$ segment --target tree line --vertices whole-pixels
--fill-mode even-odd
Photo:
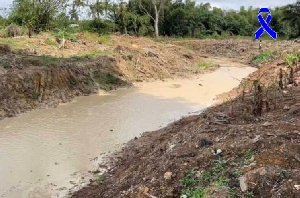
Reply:
[[[0,26],[4,27],[13,24],[27,28],[28,37],[33,33],[38,33],[43,31],[60,30],[66,30],[76,27],[81,31],[88,31],[97,32],[101,34],[106,33],[118,32],[138,36],[161,36],[184,37],[201,38],[210,37],[217,38],[223,36],[252,36],[261,26],[257,19],[259,8],[250,7],[246,9],[243,5],[238,11],[234,10],[227,10],[211,6],[208,2],[199,4],[192,0],[188,0],[184,1],[180,0],[135,0],[112,2],[109,0],[14,0],[9,12],[8,17],[4,18],[0,16]],[[291,38],[295,38],[300,36],[300,1],[298,0],[296,3],[271,9],[272,19],[269,25],[280,37]]]

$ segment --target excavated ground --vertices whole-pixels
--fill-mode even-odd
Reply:
[[[287,51],[299,52],[299,45],[293,47],[289,41],[277,42],[263,42],[264,50],[277,50],[280,54],[275,63],[264,65],[242,82],[240,87],[219,97],[223,103],[208,109],[200,115],[184,118],[158,131],[145,133],[139,138],[132,140],[119,152],[111,156],[111,160],[100,166],[107,169],[106,173],[100,176],[87,187],[75,193],[72,197],[134,197],[267,197],[299,197],[300,191],[300,120],[299,85],[299,69],[295,66],[291,85],[289,75],[285,75],[284,88],[280,89],[278,85],[278,76],[281,67],[288,74],[291,70],[282,64],[282,55]],[[187,77],[193,72],[191,65],[213,57],[222,62],[228,58],[236,62],[249,63],[254,56],[260,53],[257,49],[258,42],[246,40],[163,41],[156,42],[149,39],[120,36],[112,36],[111,44],[85,40],[84,35],[79,35],[77,43],[67,42],[62,57],[56,47],[45,47],[45,40],[39,37],[35,40],[41,47],[34,50],[11,51],[7,46],[0,47],[0,91],[0,118],[9,117],[35,108],[56,106],[60,102],[66,102],[78,95],[87,95],[95,92],[100,88],[108,90],[137,81],[143,81],[176,77]],[[256,89],[252,86],[255,80],[263,87],[259,99],[263,103],[262,116],[254,116],[255,102],[253,93]],[[106,55],[94,58],[89,54],[77,56],[88,49],[105,51]],[[92,51],[97,55],[100,51]]]
[[[282,60],[278,58],[275,62],[262,66],[255,72],[241,82],[241,86],[219,97],[222,103],[206,110],[202,114],[184,118],[158,131],[144,133],[142,137],[131,140],[121,151],[112,155],[110,160],[100,166],[107,169],[106,173],[100,176],[87,187],[71,196],[75,198],[92,197],[107,197],[111,198],[126,197],[133,198],[150,197],[154,198],[179,197],[208,197],[212,198],[239,197],[281,197],[298,198],[300,194],[300,104],[300,89],[299,85],[300,75],[299,66],[293,66],[293,75],[289,75],[291,70],[282,64]],[[254,116],[255,104],[255,94],[254,82],[258,82],[262,88],[260,96],[262,111],[262,116]],[[230,42],[216,44],[217,41],[212,41],[214,50],[219,51],[214,55],[226,56],[227,43],[231,46]],[[286,75],[283,80],[283,90],[279,86],[279,75],[280,67]],[[234,47],[231,57],[239,57],[243,52]],[[197,41],[189,45],[198,45],[204,41]],[[225,46],[219,48],[215,45]]]

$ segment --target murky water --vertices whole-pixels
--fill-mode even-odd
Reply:
[[[180,118],[193,112],[199,112],[213,103],[216,95],[230,90],[239,84],[238,79],[242,79],[256,69],[248,67],[238,68],[234,67],[221,68],[214,72],[194,79],[184,80],[174,80],[166,82],[156,82],[137,85],[135,88],[116,90],[107,95],[103,94],[77,98],[72,103],[61,105],[55,109],[35,110],[17,117],[0,121],[0,197],[18,198],[23,197],[56,197],[68,192],[63,187],[70,188],[76,180],[89,170],[97,168],[97,157],[104,153],[114,151],[131,139],[146,131],[156,130]]]

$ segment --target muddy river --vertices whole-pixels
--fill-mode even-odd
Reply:
[[[93,171],[98,168],[99,160],[121,147],[124,143],[146,131],[156,130],[172,122],[190,114],[198,114],[203,110],[214,103],[214,99],[217,95],[230,90],[239,84],[239,80],[245,77],[256,69],[248,67],[223,67],[212,73],[186,80],[169,80],[165,82],[155,82],[138,84],[133,88],[121,89],[105,94],[76,98],[73,102],[59,106],[59,108],[35,110],[17,117],[0,121],[0,197],[16,198],[25,197],[62,197],[67,195],[70,189],[75,190],[87,184],[90,178],[89,170]]]

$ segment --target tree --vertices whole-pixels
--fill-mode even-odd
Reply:
[[[30,38],[32,34],[33,29],[37,22],[37,14],[36,10],[33,9],[34,5],[34,2],[30,0],[15,0],[13,3],[13,11],[10,17],[12,18],[14,22],[16,22],[20,25],[24,25],[27,27],[28,31],[28,37]]]
[[[11,21],[19,25],[24,25],[28,28],[29,32],[30,37],[32,31],[38,32],[48,30],[52,28],[52,23],[57,15],[66,8],[68,0],[14,0],[13,3],[12,11],[9,17]]]
[[[140,6],[141,10],[151,18],[154,22],[154,24],[155,34],[158,39],[159,36],[159,21],[161,12],[164,8],[165,2],[165,0],[144,0],[146,1],[141,0],[140,2]],[[146,3],[147,5],[147,7],[144,6],[143,3]],[[152,7],[153,5],[153,9]],[[154,8],[154,12],[153,10]],[[155,14],[152,14],[153,13]]]
[[[294,4],[290,4],[284,7],[283,10],[283,16],[282,20],[291,26],[291,28],[293,31],[292,36],[296,37],[300,36],[300,2],[299,0]]]
[[[84,0],[73,0],[73,2],[71,6],[70,13],[69,11],[71,21],[75,21],[78,22],[79,18],[79,8],[84,6],[85,5]]]

